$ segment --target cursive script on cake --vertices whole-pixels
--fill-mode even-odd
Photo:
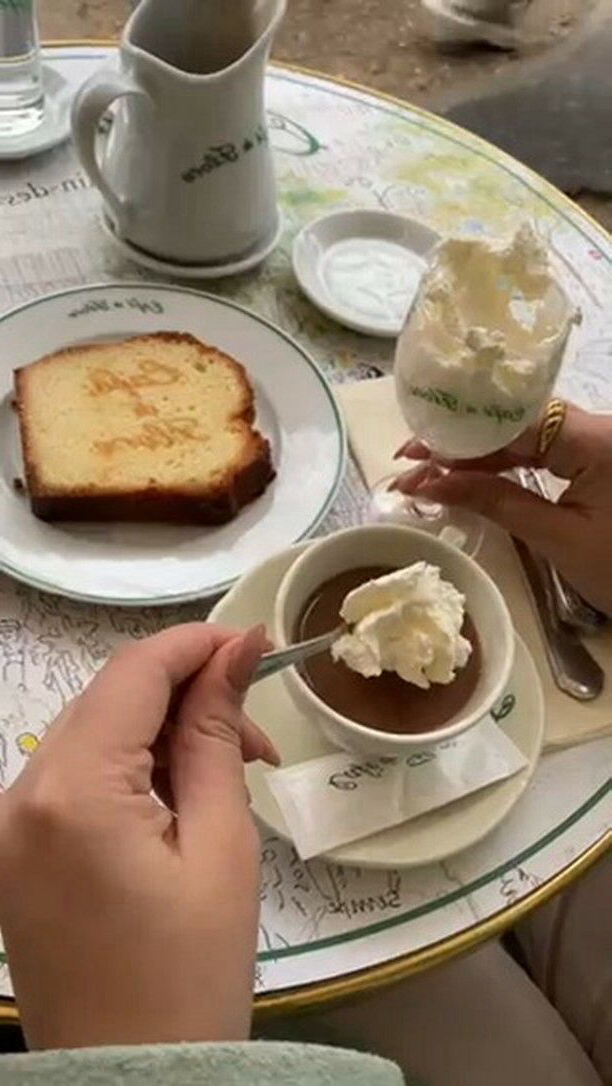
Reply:
[[[85,389],[89,395],[96,398],[118,392],[124,394],[130,402],[136,417],[151,416],[157,417],[159,413],[158,408],[143,398],[143,390],[168,386],[178,383],[180,377],[179,370],[152,359],[142,359],[137,362],[134,373],[129,374],[118,372],[110,368],[100,367],[92,371],[86,379]],[[164,443],[145,446],[150,448],[167,447]],[[113,451],[108,449],[103,450],[99,442],[96,447],[101,451]],[[142,447],[139,445],[133,445],[129,447]]]
[[[98,396],[117,391],[125,392],[129,395],[139,398],[141,389],[168,386],[179,381],[179,370],[151,359],[141,359],[136,365],[134,374],[129,375],[120,373],[108,368],[101,367],[93,370],[87,379],[87,391],[93,396]]]
[[[93,443],[94,449],[102,455],[109,455],[119,450],[130,449],[134,450],[143,449],[154,451],[158,449],[166,449],[186,441],[202,443],[207,439],[198,428],[197,420],[189,417],[177,417],[145,422],[137,433],[98,440]]]

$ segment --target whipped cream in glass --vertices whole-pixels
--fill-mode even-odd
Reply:
[[[552,268],[547,248],[530,224],[525,223],[509,241],[450,238],[437,245],[396,348],[395,372],[397,399],[411,431],[437,455],[446,458],[471,458],[490,454],[509,444],[537,418],[553,387],[573,325],[580,321],[580,313],[570,300]]]

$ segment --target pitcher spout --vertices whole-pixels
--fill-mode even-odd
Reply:
[[[123,45],[133,56],[143,58],[188,79],[219,79],[228,75],[251,59],[267,57],[275,33],[285,13],[286,0],[233,0],[229,3],[218,0],[171,0],[141,0],[125,27]]]

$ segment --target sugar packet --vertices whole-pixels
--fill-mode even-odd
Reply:
[[[304,860],[394,826],[451,803],[491,784],[511,777],[527,766],[528,761],[508,736],[490,719],[455,739],[446,741],[433,749],[398,757],[373,755],[369,757],[339,752],[269,772],[267,782],[281,810],[298,854]]]

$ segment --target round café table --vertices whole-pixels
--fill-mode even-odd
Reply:
[[[441,233],[506,232],[526,218],[536,220],[563,264],[584,313],[588,349],[563,378],[563,393],[589,408],[612,408],[612,243],[603,230],[554,188],[509,157],[465,131],[401,101],[305,71],[273,65],[267,81],[268,126],[276,157],[284,230],[279,248],[257,272],[203,286],[259,311],[305,344],[333,382],[372,378],[390,370],[393,344],[350,333],[315,310],[299,292],[290,267],[291,239],[306,221],[333,208],[359,206],[384,208],[423,219]],[[369,990],[448,959],[503,931],[585,871],[607,849],[612,821],[612,738],[603,738],[574,749],[546,755],[525,795],[504,823],[479,845],[442,863],[414,870],[353,870],[317,861],[302,863],[289,843],[262,829],[261,921],[256,986],[258,1012],[289,1012]],[[152,278],[116,252],[99,227],[99,198],[83,174],[70,143],[24,163],[0,163],[0,218],[3,240],[0,258],[0,311],[64,286],[110,279]],[[129,612],[77,604],[43,594],[0,575],[0,680],[11,680],[17,671],[30,696],[55,707],[89,677],[95,655],[86,638],[104,643],[153,631],[163,624],[190,617],[190,607]],[[47,63],[76,87],[97,65],[115,60],[116,48],[109,42],[65,42],[47,47]],[[10,783],[39,740],[6,710],[0,681],[0,788]],[[349,463],[346,482],[324,529],[331,530],[354,520],[365,491],[354,464]],[[4,955],[0,956],[0,1022],[18,1020]]]

